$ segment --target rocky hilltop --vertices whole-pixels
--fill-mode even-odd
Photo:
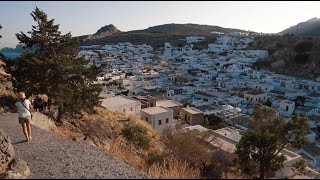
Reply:
[[[285,34],[290,34],[306,36],[320,36],[320,19],[315,17],[315,18],[310,19],[304,22],[301,22],[296,25],[290,27],[280,32],[280,33]]]
[[[100,28],[97,32],[91,35],[86,35],[79,37],[81,40],[82,41],[92,40],[104,38],[111,35],[119,33],[121,33],[121,31],[116,28],[113,24],[109,24],[109,25],[104,26]]]

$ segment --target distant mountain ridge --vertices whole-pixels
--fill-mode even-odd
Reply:
[[[76,37],[79,38],[81,46],[82,45],[102,44],[107,43],[116,43],[120,42],[129,41],[133,43],[141,43],[142,39],[150,41],[154,40],[158,41],[160,38],[163,42],[166,36],[169,40],[173,36],[189,35],[210,36],[210,32],[215,31],[224,33],[237,32],[251,32],[247,31],[238,29],[225,28],[218,26],[207,25],[191,24],[192,23],[184,24],[176,24],[172,23],[170,24],[166,24],[154,26],[141,30],[135,30],[131,31],[123,32],[117,29],[114,25],[110,24],[99,29],[95,34]]]
[[[200,34],[198,33],[203,33],[207,34],[213,31],[224,32],[222,33],[227,33],[235,31],[242,32],[248,32],[243,30],[237,29],[224,28],[219,26],[205,25],[194,24],[190,23],[186,24],[178,24],[172,23],[170,24],[166,24],[149,27],[149,28],[142,30],[129,31],[128,33],[174,33],[179,33],[184,34],[184,33],[188,34],[193,33]]]
[[[304,22],[301,22],[296,25],[290,27],[280,32],[280,33],[285,34],[290,34],[306,36],[320,36],[320,19],[315,17],[313,18],[308,20]]]

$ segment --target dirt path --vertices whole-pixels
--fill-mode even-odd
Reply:
[[[142,173],[135,170],[130,166],[119,160],[107,155],[103,152],[83,142],[75,142],[63,139],[38,128],[32,125],[32,139],[29,143],[25,141],[21,126],[18,123],[17,114],[7,114],[5,115],[0,115],[0,126],[10,138],[14,147],[16,154],[16,158],[20,158],[26,161],[32,173],[28,178],[37,179],[43,178],[48,179],[60,179],[64,178],[73,179],[85,178],[83,179],[92,178],[116,179],[125,178],[125,179],[132,178],[149,178]]]

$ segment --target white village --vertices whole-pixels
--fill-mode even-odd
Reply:
[[[301,159],[305,161],[312,175],[298,176],[295,178],[314,178],[320,168],[320,143],[318,138],[320,122],[320,82],[281,75],[262,70],[257,70],[252,66],[258,61],[265,61],[268,56],[268,51],[263,49],[246,50],[250,42],[254,42],[256,37],[262,35],[258,33],[253,34],[236,32],[226,34],[218,32],[210,32],[220,36],[215,43],[211,44],[205,49],[193,49],[193,43],[204,41],[205,37],[191,36],[185,38],[186,44],[182,47],[174,47],[168,42],[164,43],[160,51],[155,51],[151,45],[144,44],[140,45],[134,45],[129,42],[114,44],[82,46],[79,56],[83,55],[93,63],[100,64],[107,63],[103,73],[98,77],[95,82],[103,85],[103,90],[100,95],[101,99],[101,106],[111,110],[139,116],[140,120],[148,122],[158,132],[163,133],[166,129],[177,130],[193,130],[201,132],[208,131],[220,140],[221,144],[212,143],[212,145],[232,154],[243,133],[250,130],[253,126],[252,119],[254,109],[257,104],[267,104],[275,109],[279,115],[288,120],[294,115],[305,116],[309,118],[310,129],[307,138],[310,143],[302,149],[287,147],[281,151],[288,159],[283,163],[289,166]],[[282,178],[294,175],[294,171],[288,166],[276,172],[275,177]],[[306,97],[304,107],[297,103],[300,96]],[[222,128],[217,128],[219,123],[225,124]]]

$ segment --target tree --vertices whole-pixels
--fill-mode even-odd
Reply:
[[[294,46],[294,50],[298,53],[303,53],[309,51],[311,51],[313,46],[313,42],[311,41],[304,41],[302,42],[301,42]]]
[[[181,162],[186,162],[192,166],[193,167],[198,168],[202,167],[203,163],[207,164],[210,159],[212,154],[208,152],[207,147],[207,143],[215,140],[215,138],[210,136],[207,134],[203,134],[191,131],[184,131],[175,133],[171,131],[165,133],[163,139],[163,141],[166,146],[170,152],[170,154],[172,154]],[[204,140],[206,140],[205,144]]]
[[[254,116],[255,126],[253,130],[243,135],[236,147],[237,147],[236,153],[238,157],[237,161],[244,170],[254,170],[256,166],[259,168],[260,178],[264,179],[267,174],[277,171],[283,167],[283,162],[287,159],[284,155],[280,153],[284,148],[290,142],[293,147],[300,148],[308,143],[305,137],[309,130],[309,126],[307,118],[297,116],[293,116],[289,122],[285,122],[283,118],[277,115],[275,110],[270,107],[260,105],[255,109]]]
[[[0,29],[2,29],[2,25],[0,23]],[[0,37],[1,38],[2,38],[1,34]]]
[[[0,51],[0,59],[5,59],[5,57]],[[0,31],[2,28],[1,23],[0,25]],[[1,34],[0,36],[0,40],[2,38]]]
[[[303,96],[298,96],[295,101],[296,103],[296,105],[303,106],[307,98]]]
[[[147,129],[144,127],[140,125],[135,125],[125,124],[123,129],[122,132],[123,136],[129,141],[133,143],[137,148],[145,149],[145,150],[149,148],[150,144],[150,138],[147,133]]]
[[[79,114],[83,110],[88,112],[93,111],[94,106],[98,104],[99,96],[101,90],[101,86],[93,83],[97,76],[101,71],[104,66],[88,65],[89,61],[82,57],[78,57],[79,47],[79,43],[76,39],[72,37],[70,32],[62,36],[59,30],[59,25],[54,24],[54,19],[48,20],[46,14],[37,7],[31,14],[37,25],[32,25],[32,30],[26,34],[22,32],[15,34],[17,38],[24,47],[30,50],[24,52],[21,57],[10,69],[13,79],[13,85],[16,90],[23,91],[30,95],[46,94],[53,99],[53,105],[58,106],[58,114],[56,120],[60,122],[65,114],[75,115]]]

